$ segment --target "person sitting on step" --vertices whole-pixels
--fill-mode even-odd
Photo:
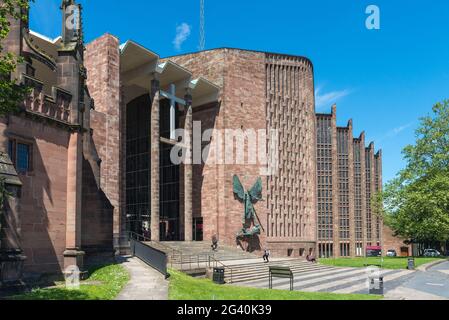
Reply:
[[[306,257],[306,260],[309,262],[313,263],[317,263],[317,261],[315,257],[313,255],[313,249],[311,249],[310,248],[309,253]]]

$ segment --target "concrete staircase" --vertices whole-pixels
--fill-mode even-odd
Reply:
[[[145,242],[145,244],[166,253],[169,260],[169,264],[173,265],[206,263],[216,261],[220,261],[220,262],[251,259],[261,259],[260,254],[256,254],[245,252],[238,248],[224,245],[219,245],[218,250],[216,251],[212,251],[210,242]]]
[[[270,263],[264,263],[260,253],[248,253],[238,248],[224,245],[220,245],[217,251],[212,251],[210,242],[145,242],[145,244],[166,253],[170,267],[188,272],[199,272],[203,275],[209,267],[225,267],[225,281],[228,283],[238,283],[258,280],[269,279],[269,266],[276,266],[289,267],[296,274],[312,273],[329,269],[329,267],[310,263],[303,259],[281,258],[273,258]]]
[[[287,259],[285,260],[281,260],[270,262],[271,263],[256,262],[244,264],[232,265],[225,267],[225,281],[228,283],[235,283],[244,282],[267,279],[269,278],[269,266],[288,267],[292,270],[294,274],[299,274],[312,273],[329,269],[329,267],[311,263],[306,261],[303,259]]]

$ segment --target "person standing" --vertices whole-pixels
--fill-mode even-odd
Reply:
[[[270,253],[271,252],[267,249],[265,249],[264,252],[263,258],[265,263],[269,263]]]
[[[218,239],[216,235],[215,234],[212,238],[212,246],[211,244],[212,251],[217,251],[218,247]]]

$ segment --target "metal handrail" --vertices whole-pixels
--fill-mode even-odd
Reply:
[[[167,254],[162,251],[147,245],[141,241],[139,236],[135,234],[129,234],[130,248],[133,256],[137,257],[144,262],[160,272],[166,277],[168,277],[167,268]],[[141,238],[144,239],[143,235]]]
[[[216,258],[209,255],[209,269],[211,264],[211,258],[215,263],[215,267],[217,267],[219,263],[223,268],[230,270],[231,278],[230,283],[233,283],[233,270],[230,266],[226,265],[220,261],[216,259]]]
[[[171,267],[173,267],[173,259],[175,255],[175,254],[179,254],[181,257],[181,262],[182,260],[182,252],[179,250],[173,248],[166,245],[161,242],[157,242],[158,244],[159,245],[164,248],[168,250],[166,251],[171,251],[170,262]],[[154,242],[156,241],[152,241],[151,238],[145,236],[137,233],[135,232],[129,231],[130,238],[132,236],[136,236],[135,240],[142,241],[139,239],[141,239],[146,242]]]
[[[181,270],[184,270],[184,265],[189,265],[189,268],[185,270],[192,270],[192,267],[195,263],[199,270],[201,263],[208,264],[208,259],[210,255],[208,254],[203,253],[201,254],[191,255],[186,255],[184,253],[181,257],[180,263],[179,264],[181,268]]]
[[[175,255],[176,254],[180,255],[182,261],[183,254],[182,251],[176,249],[166,245],[161,242],[157,242],[160,246],[168,250],[169,251],[171,251],[170,262],[171,267],[173,267],[173,262]]]
[[[143,241],[152,241],[149,238],[143,235],[139,234],[135,232],[130,231],[128,232],[129,234],[129,238],[132,238],[132,236],[136,236],[135,239],[135,240],[142,241],[139,239],[143,239]]]
[[[195,255],[186,255],[182,253],[182,251],[176,249],[166,245],[161,242],[157,242],[160,246],[166,249],[171,252],[170,261],[170,265],[172,269],[175,255],[179,255],[180,259],[180,263],[181,271],[184,270],[184,265],[187,264],[189,265],[189,269],[186,270],[192,270],[192,264],[192,260],[196,260],[196,264],[199,270],[200,267],[201,259],[204,256],[204,263],[208,265],[209,269],[211,266],[211,258],[217,267],[219,265],[229,270],[230,270],[231,276],[231,284],[233,279],[233,269],[215,258],[215,257],[208,253],[204,253]],[[129,231],[129,237],[134,239],[138,241],[151,242],[156,242],[143,235],[139,234],[135,232]]]
[[[171,252],[182,254],[182,251],[176,249],[171,247],[164,244],[162,243],[164,242],[157,242],[158,244],[167,249],[173,251]]]

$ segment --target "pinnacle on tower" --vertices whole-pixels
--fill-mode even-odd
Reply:
[[[62,3],[61,8],[63,15],[63,30],[62,35],[64,44],[66,45],[70,43],[82,43],[83,39],[82,27],[81,12],[81,5],[77,4],[75,0],[63,0]]]

